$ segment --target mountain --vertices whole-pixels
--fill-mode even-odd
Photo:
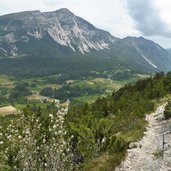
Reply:
[[[63,49],[67,49],[67,51],[77,52],[81,52],[83,54],[92,50],[96,50],[97,51],[102,50],[109,49],[111,44],[115,42],[116,38],[110,35],[110,33],[106,32],[96,28],[91,24],[81,18],[76,16],[71,12],[67,9],[62,9],[52,12],[48,12],[42,13],[39,11],[31,11],[12,14],[7,15],[0,17],[0,21],[1,27],[0,25],[1,36],[0,40],[1,44],[1,52],[5,55],[15,56],[20,54],[29,53],[28,51],[23,48],[28,46],[26,45],[34,41],[34,45],[39,43],[41,41],[46,41],[48,40],[51,45],[55,44],[59,51],[63,51]],[[9,45],[8,49],[5,45]]]
[[[166,50],[169,52],[167,53],[171,54],[171,48],[170,48]]]
[[[137,38],[135,37],[128,37],[121,39],[114,37],[110,33],[97,28],[85,20],[75,15],[67,9],[63,8],[62,9],[52,12],[28,11],[0,16],[0,53],[1,63],[8,65],[8,69],[14,66],[14,62],[19,68],[24,62],[24,58],[28,63],[28,56],[32,63],[38,62],[42,59],[46,58],[47,61],[51,60],[56,61],[58,65],[62,65],[63,69],[70,65],[74,65],[78,68],[86,68],[88,66],[88,72],[93,71],[100,71],[111,70],[117,67],[128,69],[138,72],[146,72],[169,71],[171,68],[171,55],[164,48],[153,42],[142,37]],[[13,58],[11,65],[9,65],[11,61],[7,60],[9,62],[5,62],[3,61],[8,58]],[[52,73],[61,72],[60,68],[58,71],[52,71]],[[33,68],[37,67],[38,64],[31,66]],[[40,66],[43,71],[44,66]],[[3,67],[0,72],[4,72]],[[32,61],[36,59],[36,62]],[[76,71],[79,72],[79,69]]]
[[[148,40],[142,37],[137,38],[135,37],[127,37],[122,40],[129,48],[130,49],[132,49],[133,54],[131,55],[136,55],[140,62],[141,60],[141,65],[147,65],[157,71],[164,70],[162,71],[167,71],[171,70],[171,65],[170,67],[171,61],[171,56],[168,52],[167,50],[166,50],[156,43],[150,40]]]

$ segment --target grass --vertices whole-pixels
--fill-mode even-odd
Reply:
[[[83,87],[92,87],[90,88],[100,87],[105,89],[109,91],[113,91],[113,90],[117,89],[126,84],[126,82],[122,81],[108,80],[110,79],[102,78],[95,78],[95,79],[79,80],[71,84],[72,87],[76,86]]]
[[[0,87],[10,88],[8,89],[10,89],[14,87],[14,82],[15,82],[13,77],[11,77],[4,75],[0,75]]]
[[[4,117],[0,117],[0,125],[4,127],[2,128],[7,128],[7,127],[10,123],[10,121],[16,118],[16,115],[7,115]]]
[[[45,100],[45,98],[47,102],[53,102],[55,99],[43,96],[42,96],[38,94],[34,94],[29,96],[28,95],[27,99],[32,101],[33,100],[39,100],[37,101]]]
[[[113,171],[121,162],[122,161],[125,159],[126,155],[126,151],[121,153],[116,153],[111,155],[107,153],[105,153],[98,158],[94,160],[89,162],[86,166],[83,171]]]
[[[125,84],[132,83],[136,82],[138,79],[143,79],[148,77],[148,75],[142,74],[135,74],[137,75],[133,75],[133,77],[127,80],[123,80],[117,81],[119,80],[113,80],[105,78],[95,78],[93,79],[91,78],[83,80],[78,80],[70,83],[70,85],[72,88],[76,86],[83,88],[89,88],[96,89],[97,87],[105,90],[104,91],[102,94],[94,94],[78,97],[74,98],[74,100],[79,101],[85,102],[89,102],[90,103],[95,101],[98,97],[102,96],[106,96],[112,93],[113,91],[118,89],[124,86]]]
[[[144,131],[146,130],[145,125],[146,127],[146,122],[144,121],[145,122],[141,121],[143,122],[141,129],[138,129],[130,131],[126,133],[121,134],[122,138],[127,142],[134,142],[141,139],[144,135]]]
[[[159,150],[153,153],[152,154],[157,158],[158,158],[162,157],[163,153],[163,151],[161,150]]]
[[[28,82],[30,86],[30,89],[34,92],[38,92],[39,93],[43,88],[48,87],[52,87],[54,90],[56,88],[57,89],[61,87],[63,85],[55,84],[47,83],[46,78],[39,78],[33,79],[35,78],[32,78],[28,79],[24,79],[20,81],[24,82]],[[32,84],[34,84],[37,86],[35,87],[31,87]]]
[[[125,158],[127,154],[127,151],[123,151],[122,153],[114,154],[116,153],[109,155],[111,154],[107,154],[107,153],[94,160],[90,161],[91,162],[86,164],[85,170],[94,171],[113,171]],[[135,129],[132,129],[128,131],[122,132],[119,135],[128,143],[135,142],[139,140],[144,136],[144,132],[146,131],[147,122],[142,118],[141,122],[137,125]],[[167,96],[156,101],[154,101],[155,105],[155,109],[160,105],[164,103],[169,99],[171,98],[171,95],[167,95]],[[152,154],[157,158],[163,157],[162,156],[162,151],[160,150],[153,153]],[[151,112],[148,113],[152,113],[152,110]]]
[[[123,80],[119,81],[115,80],[111,80],[106,78],[91,78],[83,80],[78,80],[72,81],[74,80],[69,80],[67,81],[70,86],[73,87],[78,86],[82,88],[90,88],[94,89],[99,88],[104,89],[104,91],[103,93],[87,95],[75,98],[74,99],[74,100],[84,102],[88,102],[90,103],[94,101],[100,96],[107,96],[107,95],[112,93],[113,91],[118,89],[126,84],[131,83],[129,82],[134,82],[139,79],[142,79],[148,77],[148,75],[138,74],[134,74],[133,77],[127,80]],[[29,89],[34,93],[32,94],[36,94],[40,93],[41,90],[46,87],[51,87],[54,89],[58,89],[63,86],[63,84],[59,85],[60,84],[52,84],[47,82],[47,78],[45,77],[34,78],[18,80],[12,77],[4,75],[0,75],[0,91],[9,93],[15,85],[19,82],[28,82],[30,86]],[[34,97],[29,97],[30,100],[34,99],[38,99]],[[37,85],[34,87],[35,86],[32,87],[33,84]]]
[[[12,80],[15,78],[13,77],[12,77],[5,75],[0,75],[0,82]]]
[[[9,115],[13,115],[14,113],[14,116],[17,112],[16,108],[15,108],[12,106],[4,106],[6,107],[1,107],[0,110],[0,115],[2,116]]]
[[[106,96],[116,90],[128,83],[136,81],[138,79],[142,79],[148,77],[148,75],[144,75],[138,74],[133,76],[133,78],[126,80],[116,81],[118,80],[112,80],[105,78],[90,78],[82,80],[78,80],[72,81],[74,80],[67,80],[68,84],[72,87],[78,86],[84,88],[86,87],[94,89],[99,88],[104,89],[104,93],[99,93],[77,97],[73,99],[74,101],[91,103],[95,101],[98,97],[102,96]],[[47,87],[51,87],[54,89],[58,89],[63,86],[63,85],[47,83],[47,79],[46,77],[42,77],[34,79],[34,78],[27,79],[17,80],[13,77],[12,77],[5,75],[0,75],[0,93],[3,93],[3,95],[8,96],[10,92],[18,82],[28,82],[30,86],[29,87],[29,88],[33,93],[34,94],[28,97],[29,103],[35,103],[39,105],[39,106],[43,106],[40,100],[44,98],[45,97],[40,96],[39,93],[43,88]],[[21,104],[16,102],[13,106],[20,110],[24,108],[26,106],[25,104]],[[7,104],[3,104],[0,106],[7,106],[11,104],[9,103],[5,103]],[[54,99],[48,98],[47,101],[52,102],[53,100]],[[33,84],[37,85],[34,87],[35,86],[32,87]]]
[[[70,85],[72,88],[76,86],[83,88],[89,88],[94,89],[99,88],[104,89],[104,91],[101,95],[100,92],[98,95],[97,93],[83,96],[77,97],[73,99],[76,101],[87,102],[91,103],[95,101],[98,97],[103,96],[107,96],[107,95],[112,93],[115,90],[119,88],[124,85],[124,84],[116,82],[113,81],[111,85],[111,81],[107,79],[101,78],[94,78],[96,79],[79,80],[72,83]]]
[[[5,96],[9,96],[9,95],[11,91],[15,86],[18,83],[24,82],[28,82],[30,86],[29,85],[29,89],[33,92],[34,95],[28,97],[29,102],[27,103],[35,103],[39,105],[39,106],[43,106],[41,102],[39,100],[44,98],[37,93],[41,92],[39,91],[46,87],[50,87],[58,89],[62,85],[54,84],[47,83],[45,78],[41,78],[33,79],[35,78],[27,79],[18,80],[13,77],[12,77],[5,75],[0,75],[0,95],[3,94]],[[14,106],[15,107],[20,110],[24,108],[27,105],[25,104],[21,104],[15,101]],[[11,105],[10,102],[4,102],[4,103],[0,105],[0,107]],[[47,98],[47,102],[48,101],[52,102],[54,100],[50,98]],[[35,84],[36,84],[36,87],[33,87],[30,85]]]
[[[27,104],[23,104],[15,103],[14,105],[17,109],[22,110],[26,105]]]
[[[102,86],[100,87],[105,88],[107,93],[109,93],[123,86],[124,84],[126,84],[121,81],[117,81],[108,79],[100,78],[94,78],[96,79],[90,81],[93,81],[91,82],[98,86]]]
[[[140,79],[149,78],[150,76],[151,75],[143,74],[136,74],[134,75],[140,78]]]
[[[105,95],[111,94],[114,90],[118,89],[123,86],[128,82],[126,81],[112,81],[108,79],[103,78],[99,78],[91,79],[91,78],[89,79],[73,81],[69,81],[69,83],[72,88],[78,86],[82,88],[89,88],[94,89],[99,88],[104,89],[104,92],[101,94],[94,94],[83,96],[79,96],[81,97],[74,98],[74,100],[79,101],[86,102],[90,102],[90,103],[96,100],[99,96],[103,95],[107,96]],[[39,93],[43,88],[47,87],[51,87],[54,89],[58,89],[64,85],[55,84],[51,84],[47,83],[46,82],[45,80],[40,78],[35,83],[35,80],[34,79],[24,80],[24,81],[29,83],[30,85],[34,83],[36,84],[36,87],[34,88],[30,88],[34,94]],[[36,99],[32,96],[30,96],[29,99]]]
[[[99,98],[100,94],[95,95],[97,94],[93,95],[85,96],[78,97],[73,99],[74,101],[78,101],[92,103],[93,102]]]

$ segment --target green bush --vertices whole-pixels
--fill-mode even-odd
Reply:
[[[165,119],[167,119],[171,118],[171,102],[168,102],[168,103],[165,108],[164,115]]]

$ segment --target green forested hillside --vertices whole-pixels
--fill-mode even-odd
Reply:
[[[120,65],[111,58],[107,58],[104,53],[104,57],[94,56],[90,54],[86,56],[78,54],[78,55],[69,56],[63,55],[59,55],[55,57],[53,56],[48,56],[44,55],[38,56],[34,55],[22,56],[18,58],[0,58],[1,67],[0,68],[0,74],[5,74],[11,76],[13,76],[18,79],[34,78],[55,75],[57,76],[53,80],[54,83],[62,83],[69,79],[76,80],[82,79],[86,77],[105,77],[105,79],[109,73],[112,79],[127,79],[131,74],[138,73],[152,73],[151,71],[145,70],[138,68],[135,69],[131,64],[123,66]],[[51,80],[52,82],[52,77]]]
[[[68,152],[69,152],[71,168],[69,165],[60,165],[63,169],[66,168],[82,170],[101,170],[108,171],[112,170],[123,160],[126,155],[126,150],[128,147],[130,142],[135,141],[142,137],[146,126],[145,115],[146,114],[154,110],[156,102],[171,92],[171,73],[166,74],[162,73],[158,73],[152,78],[141,80],[133,84],[128,84],[107,97],[100,98],[91,104],[70,104],[69,110],[67,115],[65,115],[65,122],[62,118],[61,122],[67,131],[67,134],[61,134],[62,138],[66,140],[69,147],[69,151],[63,148],[63,152],[68,158]],[[7,138],[7,139],[1,137],[0,146],[1,154],[0,158],[3,164],[0,168],[11,168],[23,166],[23,161],[27,161],[28,154],[27,156],[23,151],[24,158],[19,158],[17,157],[22,147],[26,148],[26,151],[33,148],[38,154],[39,160],[37,160],[35,156],[34,161],[38,161],[35,167],[39,168],[44,167],[37,164],[42,161],[48,168],[51,164],[45,154],[46,154],[47,147],[58,150],[61,148],[61,144],[53,142],[54,146],[51,146],[51,142],[58,141],[52,138],[52,130],[58,128],[58,124],[55,126],[50,123],[55,121],[55,105],[51,106],[47,111],[31,107],[24,109],[23,114],[19,117],[9,118],[13,121],[11,124],[17,126],[21,119],[24,124],[19,124],[18,130],[27,129],[26,125],[32,124],[29,128],[31,135],[35,140],[37,146],[42,148],[35,149],[34,143],[32,144],[21,144],[24,142],[17,138],[20,136],[17,132],[12,140]],[[11,151],[5,152],[6,158],[3,158],[5,146],[4,141],[8,143],[8,141],[16,142]],[[0,120],[2,124],[4,133],[9,121]],[[35,132],[35,126],[39,123],[43,123],[38,126],[38,130]],[[58,135],[63,132],[54,132],[54,136]],[[60,116],[64,109],[58,112]],[[15,119],[18,119],[17,123],[15,123]],[[42,145],[47,142],[46,146]],[[16,153],[12,153],[14,149]],[[24,137],[26,136],[21,132]],[[53,114],[49,114],[50,111]]]
[[[69,112],[67,119],[67,124],[69,128],[69,132],[74,135],[75,139],[74,140],[73,145],[76,149],[76,156],[80,162],[83,162],[85,166],[85,170],[90,170],[94,168],[101,170],[111,170],[125,157],[126,151],[130,142],[135,141],[141,137],[145,128],[145,114],[150,112],[154,110],[155,100],[159,99],[163,97],[167,94],[171,92],[171,72],[166,75],[163,73],[159,73],[154,76],[156,77],[138,81],[135,85],[129,84],[115,92],[112,95],[105,98],[99,98],[97,101],[90,105],[86,104],[82,106],[71,106]]]

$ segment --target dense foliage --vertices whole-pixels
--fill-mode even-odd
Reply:
[[[70,140],[68,137],[66,142],[67,132],[64,125],[64,118],[67,113],[68,108],[59,108],[59,104],[56,104],[58,108],[57,113],[53,114],[47,114],[43,113],[40,109],[33,113],[29,108],[27,108],[10,122],[6,129],[1,126],[0,129],[0,170],[47,170],[45,171],[58,170],[64,171],[66,170],[70,171],[72,167],[71,162],[72,156],[70,150],[69,144]]]
[[[141,137],[143,133],[145,126],[144,115],[154,109],[154,104],[153,100],[161,98],[171,91],[171,72],[166,75],[163,73],[159,73],[154,76],[154,78],[150,78],[139,81],[133,85],[129,84],[115,92],[111,96],[104,98],[100,98],[92,104],[87,104],[80,106],[71,106],[69,112],[67,116],[67,120],[70,133],[74,135],[74,140],[73,145],[75,148],[75,155],[77,159],[77,162],[81,162],[86,163],[86,168],[92,166],[92,159],[98,158],[104,155],[104,153],[109,155],[112,161],[111,163],[109,158],[107,161],[108,163],[107,171],[111,169],[117,165],[125,155],[125,150],[130,141],[134,141]]]
[[[170,119],[171,117],[171,101],[169,102],[168,103],[165,108],[164,115],[165,119]]]
[[[40,94],[46,96],[48,96],[56,99],[63,100],[71,99],[75,97],[79,97],[84,96],[95,94],[102,94],[105,90],[102,88],[95,86],[97,87],[87,87],[73,86],[73,87],[68,84],[67,84],[62,87],[63,88],[55,89],[54,90],[50,87],[47,87],[41,90]]]
[[[30,85],[26,82],[20,82],[16,84],[15,84],[14,88],[12,85],[9,89],[9,86],[8,88],[4,86],[0,86],[0,106],[6,106],[4,105],[14,104],[15,102],[23,104],[25,104],[29,101],[27,101],[27,96],[31,95],[32,93],[31,88],[30,90]]]
[[[145,128],[146,123],[145,120],[145,114],[154,110],[154,100],[164,97],[167,94],[171,92],[171,73],[165,74],[163,72],[156,74],[153,78],[149,78],[142,80],[140,80],[134,84],[129,84],[118,90],[108,97],[102,97],[93,103],[91,104],[71,104],[68,113],[65,117],[65,127],[68,133],[68,137],[73,137],[72,139],[68,139],[70,143],[70,153],[72,157],[71,161],[73,168],[77,167],[81,170],[113,170],[121,161],[125,157],[128,146],[130,142],[135,141],[141,137]],[[37,109],[34,109],[34,112],[29,112],[25,113],[26,119],[28,116],[28,124],[34,125],[38,124],[34,121],[29,123],[29,117],[33,117],[38,118],[44,126],[37,130],[40,133],[48,135],[46,138],[47,142],[51,142],[51,132],[49,135],[49,120],[52,115],[42,115],[41,111],[37,116]],[[53,90],[48,88],[44,93],[51,94]],[[40,145],[43,145],[43,139],[40,138]],[[45,152],[44,149],[40,150],[40,154]],[[4,148],[3,143],[1,145],[1,150]],[[7,161],[1,160],[9,165]],[[26,125],[24,129],[30,127]],[[17,142],[21,142],[17,138]],[[38,167],[42,167],[38,163]],[[36,136],[31,134],[31,137]],[[12,121],[16,124],[15,120]],[[30,145],[28,147],[32,149]],[[27,146],[24,146],[27,150]]]
[[[22,98],[32,94],[33,93],[29,90],[28,86],[29,88],[29,84],[24,82],[22,83],[20,83],[16,85],[10,94],[9,99],[14,100],[19,100],[17,99]]]
[[[95,78],[99,77],[103,78],[107,78],[109,73],[112,79],[121,80],[130,78],[132,73],[144,73],[148,73],[148,70],[144,72],[139,68],[135,69],[130,67],[132,65],[121,66],[114,62],[115,58],[109,58],[104,55],[103,57],[87,55],[86,59],[84,55],[73,56],[71,54],[70,57],[63,55],[56,55],[58,56],[44,54],[40,56],[38,55],[31,55],[23,56],[16,58],[0,58],[1,67],[0,68],[0,74],[5,74],[11,76],[13,76],[18,79],[22,79],[38,77],[47,77],[47,81],[53,83],[57,83],[59,84],[63,83],[67,80],[77,80],[81,79],[85,77],[91,77]],[[51,75],[56,75],[52,78]],[[130,71],[126,69],[129,67]]]
[[[113,66],[110,61],[106,60],[104,57],[104,59],[92,58],[92,56],[85,58],[84,56],[69,56],[71,57],[63,56],[59,56],[55,57],[51,56],[23,56],[25,57],[13,58],[15,59],[7,58],[0,58],[1,67],[0,68],[0,73],[14,76],[17,78],[21,79],[46,76],[57,74],[59,74],[59,76],[54,80],[52,80],[56,83],[61,83],[69,79],[79,79],[88,76],[96,76],[98,75],[90,71],[96,71],[101,73],[106,70],[111,70]]]

